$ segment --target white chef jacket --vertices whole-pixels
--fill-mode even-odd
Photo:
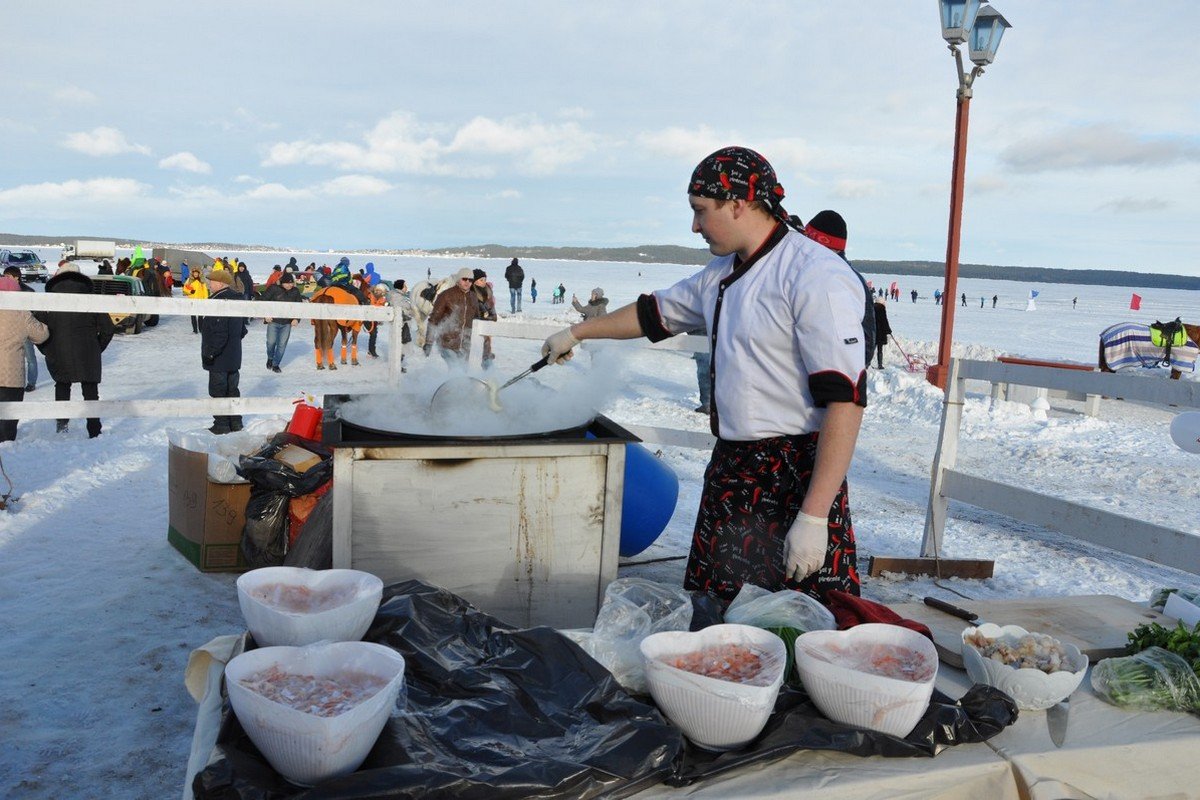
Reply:
[[[650,296],[662,327],[645,332],[653,341],[705,326],[711,338],[715,434],[726,440],[747,441],[819,431],[828,402],[854,402],[865,407],[866,339],[863,324],[867,292],[860,278],[839,255],[781,224],[745,266],[733,255],[715,258],[700,272]]]

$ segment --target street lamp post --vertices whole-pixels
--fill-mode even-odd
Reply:
[[[981,7],[983,0],[938,0],[944,38],[955,59],[959,81],[957,101],[944,287],[937,363],[927,370],[929,383],[945,388],[951,355],[952,336],[957,288],[969,107],[974,81],[993,60],[1004,32],[1011,25],[991,7]],[[969,42],[969,57],[975,66],[969,73],[964,70],[962,53],[958,46]]]

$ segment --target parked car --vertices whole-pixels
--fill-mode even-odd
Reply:
[[[92,277],[93,289],[94,294],[112,295],[141,296],[145,294],[144,288],[140,280],[126,275],[97,275]],[[119,333],[131,332],[137,334],[141,332],[148,316],[144,314],[122,314],[114,313],[110,316]]]
[[[20,267],[22,279],[26,281],[38,281],[45,283],[50,275],[47,266],[36,253],[26,250],[11,250],[5,249],[0,251],[0,271],[9,266]]]

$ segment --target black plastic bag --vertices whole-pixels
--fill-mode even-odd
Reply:
[[[251,569],[282,565],[286,550],[288,496],[281,492],[252,487],[245,511],[245,523],[240,544],[247,566]]]
[[[273,437],[269,444],[254,454],[240,457],[237,472],[251,483],[251,492],[246,509],[246,520],[241,541],[241,548],[248,566],[252,569],[283,564],[287,548],[288,524],[288,500],[315,491],[332,476],[332,452],[318,443],[284,432]],[[292,443],[322,457],[321,462],[302,473],[273,457]]]
[[[762,732],[751,744],[740,750],[717,753],[696,748],[688,743],[666,783],[676,786],[686,786],[747,764],[779,759],[801,749],[832,750],[863,756],[904,757],[933,757],[947,746],[985,741],[1016,721],[1018,712],[1015,702],[1006,694],[992,687],[976,684],[957,702],[935,689],[927,711],[910,734],[903,738],[833,722],[820,712],[801,688],[784,685],[771,716]]]
[[[359,771],[306,790],[287,783],[273,771],[247,738],[227,704],[214,760],[197,776],[192,786],[197,800],[247,800],[383,798],[460,798],[468,800],[504,800],[508,798],[614,798],[627,796],[664,780],[683,745],[682,735],[662,718],[654,707],[626,693],[612,676],[571,641],[549,628],[515,630],[476,609],[454,594],[413,580],[385,588],[382,605],[365,639],[392,647],[405,656],[408,712],[392,717]]]
[[[283,566],[303,567],[311,569],[332,569],[332,523],[333,497],[332,492],[327,492],[319,498],[303,525],[297,538],[283,559]]]

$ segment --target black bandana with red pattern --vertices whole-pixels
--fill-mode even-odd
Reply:
[[[707,157],[695,168],[689,183],[688,194],[696,196],[720,200],[732,200],[761,201],[772,216],[786,222],[787,214],[781,205],[785,193],[768,161],[758,153],[745,147],[733,146],[716,151]]]

